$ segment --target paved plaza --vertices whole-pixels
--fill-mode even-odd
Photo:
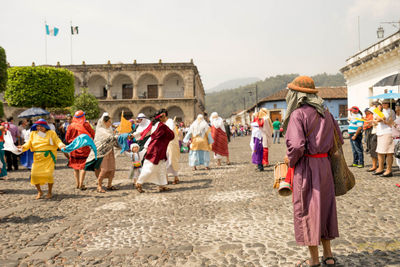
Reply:
[[[140,194],[133,189],[132,182],[128,179],[129,161],[125,156],[118,156],[115,183],[119,190],[101,194],[97,193],[94,173],[87,173],[88,191],[76,190],[72,170],[66,167],[67,160],[60,153],[55,174],[54,196],[52,200],[35,200],[36,190],[29,184],[29,172],[25,170],[9,173],[9,180],[0,180],[0,189],[7,193],[1,195],[0,220],[0,266],[221,266],[293,266],[297,261],[308,257],[307,248],[297,246],[294,240],[291,197],[280,197],[273,188],[273,168],[269,167],[265,172],[257,172],[255,165],[250,164],[250,137],[239,137],[229,143],[232,165],[219,167],[213,161],[210,172],[203,169],[193,172],[187,164],[187,154],[181,155],[181,184],[169,186],[174,190],[161,193],[152,185],[144,185],[146,193]],[[356,187],[345,196],[337,198],[340,237],[333,242],[333,250],[341,266],[400,266],[400,189],[394,185],[400,182],[400,173],[395,166],[395,176],[391,178],[376,177],[361,169],[354,169],[357,182]],[[272,145],[269,156],[272,164],[282,160],[285,152],[285,145]],[[345,147],[348,163],[352,160],[349,143],[347,139]]]

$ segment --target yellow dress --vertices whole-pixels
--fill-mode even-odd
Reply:
[[[31,184],[34,185],[38,184],[43,185],[47,183],[54,183],[53,174],[56,160],[57,156],[57,149],[63,144],[54,131],[47,130],[44,137],[39,136],[38,131],[33,131],[31,132],[29,141],[25,143],[22,147],[22,151],[25,151],[29,149],[34,152],[34,160],[32,165],[31,174]]]

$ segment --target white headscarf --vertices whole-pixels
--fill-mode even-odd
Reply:
[[[217,129],[219,128],[225,132],[225,128],[223,120],[221,117],[219,117],[217,112],[213,112],[210,117],[211,126],[215,127]]]
[[[95,138],[94,140],[95,142],[101,140],[102,140],[110,136],[111,135],[113,135],[113,131],[111,126],[107,128],[104,122],[104,117],[110,115],[106,112],[104,112],[102,116],[100,118],[97,123],[96,130]]]
[[[262,137],[262,133],[257,122],[253,122],[251,123],[252,131],[252,135],[251,140],[252,138],[251,142],[252,142],[254,137],[259,138],[257,139],[261,139]]]
[[[136,133],[140,133],[148,127],[151,122],[149,119],[147,119],[143,113],[140,113],[137,118],[142,120],[139,124],[136,130]]]
[[[209,128],[208,124],[207,123],[204,119],[203,115],[199,114],[197,117],[196,121],[194,121],[191,125],[189,129],[189,132],[192,133],[192,136],[199,136],[203,138]]]

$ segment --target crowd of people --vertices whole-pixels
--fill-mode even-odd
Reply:
[[[118,190],[112,183],[116,168],[116,149],[120,150],[119,154],[123,154],[129,157],[131,163],[129,176],[133,181],[134,186],[140,193],[144,192],[143,183],[152,183],[159,186],[159,191],[168,191],[168,174],[173,176],[172,184],[179,184],[179,161],[181,152],[189,152],[189,165],[196,171],[202,164],[208,171],[210,164],[210,152],[212,151],[218,166],[222,165],[222,160],[226,157],[226,162],[229,166],[228,136],[223,119],[214,111],[208,123],[201,114],[189,127],[168,117],[167,109],[161,109],[150,118],[141,113],[135,119],[131,119],[130,132],[120,132],[118,128],[114,129],[110,116],[105,112],[93,126],[86,118],[84,111],[78,110],[73,116],[69,115],[64,123],[57,122],[55,126],[51,120],[40,119],[34,122],[22,120],[19,129],[13,122],[13,117],[8,118],[6,122],[0,122],[0,177],[5,178],[12,169],[18,170],[19,164],[19,159],[24,166],[31,170],[30,179],[31,183],[37,190],[36,199],[40,199],[44,195],[41,186],[48,184],[48,192],[45,198],[51,199],[54,180],[53,174],[57,158],[57,153],[60,149],[68,159],[68,165],[73,171],[77,189],[86,191],[85,178],[87,171],[93,171],[97,179],[97,193],[104,193],[108,190]],[[103,185],[104,178],[108,181],[105,189]]]
[[[370,108],[366,108],[363,114],[357,106],[353,106],[350,110],[349,123],[349,131],[350,139],[353,155],[353,163],[350,167],[364,168],[364,151],[370,155],[372,162],[372,166],[367,171],[375,175],[379,175],[383,177],[393,177],[392,169],[394,158],[395,148],[395,144],[399,143],[400,139],[400,103],[390,99],[386,99],[381,102],[377,101],[373,102]],[[396,158],[396,164],[400,168],[400,159]],[[391,104],[394,104],[395,110],[392,109]]]

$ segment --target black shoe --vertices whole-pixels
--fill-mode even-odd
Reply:
[[[376,171],[371,174],[376,175],[381,175],[385,172],[384,171],[376,172]]]
[[[390,173],[381,175],[381,177],[393,177],[393,175],[391,171]]]

